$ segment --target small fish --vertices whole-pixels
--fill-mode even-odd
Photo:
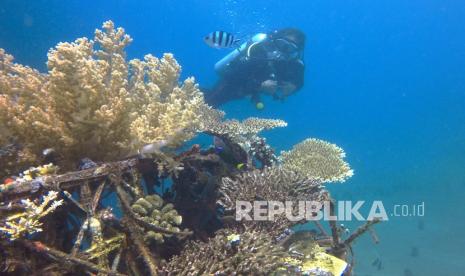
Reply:
[[[413,276],[414,275],[412,271],[408,268],[407,268],[405,269],[404,270],[404,276]]]
[[[58,155],[56,151],[52,148],[47,148],[42,151],[42,156],[44,163],[52,163],[56,164],[58,157]]]
[[[235,245],[239,244],[240,242],[240,235],[236,234],[232,234],[227,236],[227,240],[230,244],[234,246]]]
[[[51,154],[55,152],[56,151],[52,148],[47,148],[42,151],[43,156],[46,156]]]
[[[410,256],[413,257],[418,257],[419,255],[419,250],[418,248],[414,246],[414,247],[411,248],[411,251]]]
[[[382,261],[378,258],[376,258],[374,262],[373,261],[372,266],[376,267],[376,268],[378,271],[383,269]]]
[[[214,136],[213,139],[213,144],[215,148],[216,153],[219,154],[225,150],[226,146],[223,140],[220,138],[216,136]]]
[[[236,165],[236,168],[239,170],[243,169],[245,166],[245,164],[244,163],[240,163]]]
[[[205,43],[211,47],[216,48],[229,48],[236,47],[240,39],[236,39],[235,36],[227,32],[221,31],[215,31],[204,37],[204,39]]]
[[[33,193],[37,192],[37,191],[43,187],[44,187],[45,184],[42,177],[38,177],[36,178],[31,180],[30,186],[31,188],[30,192]]]
[[[425,227],[424,222],[423,220],[420,220],[417,225],[418,230],[424,230]]]
[[[295,232],[288,228],[284,230],[283,233],[282,233],[276,238],[276,242],[277,240],[278,242],[282,240],[283,240],[288,237]]]
[[[97,164],[90,159],[88,158],[84,158],[79,161],[79,170],[86,170],[97,166]]]
[[[151,154],[160,153],[162,148],[169,144],[168,140],[162,140],[143,146],[139,151],[139,155],[143,158],[149,158],[147,157]]]

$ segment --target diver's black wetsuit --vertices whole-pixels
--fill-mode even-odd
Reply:
[[[259,96],[262,91],[262,82],[269,80],[276,81],[277,85],[288,83],[294,86],[292,93],[298,90],[303,86],[304,80],[304,64],[302,60],[302,53],[299,57],[285,58],[273,55],[273,51],[277,51],[273,39],[268,39],[253,46],[252,50],[243,52],[232,61],[230,63],[220,79],[210,91],[205,95],[207,103],[216,107],[230,101],[248,96],[252,96],[252,101],[259,102]],[[275,94],[274,98],[281,98]]]

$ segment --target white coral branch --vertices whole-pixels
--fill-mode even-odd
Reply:
[[[0,227],[0,231],[5,233],[13,240],[24,237],[25,235],[40,232],[42,231],[40,219],[50,213],[54,211],[63,204],[63,200],[56,200],[58,196],[58,193],[54,191],[50,191],[49,193],[42,198],[42,203],[38,205],[29,199],[23,200],[21,202],[24,207],[24,212],[17,214],[12,215],[6,218],[4,226]]]

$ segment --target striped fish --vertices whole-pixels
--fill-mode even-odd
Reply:
[[[238,42],[241,40],[235,38],[235,36],[227,32],[221,31],[216,31],[211,33],[204,37],[204,39],[205,43],[211,47],[216,48],[227,48],[236,47]]]

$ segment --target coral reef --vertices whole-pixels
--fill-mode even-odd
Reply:
[[[247,159],[246,164],[251,165],[254,161],[258,161],[262,167],[266,166],[270,166],[277,163],[278,159],[275,155],[273,150],[270,146],[266,144],[266,139],[259,136],[262,131],[269,130],[280,127],[285,127],[288,125],[285,121],[277,119],[266,119],[251,117],[244,120],[240,121],[234,119],[230,120],[224,120],[224,112],[209,108],[205,108],[201,111],[204,118],[201,129],[206,133],[216,137],[228,146],[235,144],[239,145],[247,155]]]
[[[342,149],[335,145],[319,139],[309,138],[294,146],[291,151],[283,151],[281,154],[282,163],[284,168],[294,171],[306,176],[306,177],[319,180],[323,182],[343,182],[352,176],[353,172],[348,163],[344,161],[345,153]]]
[[[32,167],[27,170],[23,171],[20,175],[21,176],[15,180],[17,181],[30,181],[34,179],[36,179],[43,176],[54,174],[58,171],[58,167],[51,163],[49,164],[48,164],[36,167]]]
[[[19,171],[25,170],[27,168],[36,161],[36,156],[31,153],[28,149],[21,148],[19,145],[7,142],[2,143],[4,144],[0,144],[0,177],[7,175],[13,175]]]
[[[202,112],[208,120],[203,124],[202,128],[204,132],[210,133],[221,137],[225,136],[237,143],[244,143],[250,138],[255,136],[261,132],[279,127],[285,127],[288,125],[285,121],[277,119],[266,119],[251,117],[244,120],[240,121],[234,119],[230,120],[223,120],[224,113],[216,111],[204,110]]]
[[[304,275],[325,275],[329,276],[334,275],[341,275],[347,266],[346,262],[331,255],[326,253],[327,248],[319,245],[318,237],[313,233],[309,231],[300,231],[292,234],[282,245],[286,249],[299,255],[300,259],[294,259],[293,263],[298,267],[300,272]]]
[[[159,59],[147,54],[143,60],[137,59],[126,61],[125,47],[133,40],[120,28],[115,28],[111,20],[103,23],[103,30],[96,30],[94,41],[83,37],[71,43],[60,43],[48,53],[48,74],[42,74],[31,68],[14,63],[12,57],[0,49],[0,129],[8,129],[7,136],[2,132],[2,140],[13,139],[38,160],[43,150],[52,146],[62,157],[65,168],[82,158],[86,157],[101,161],[113,160],[138,151],[142,147],[148,144],[176,145],[190,138],[200,129],[202,118],[200,110],[211,109],[203,102],[203,96],[192,77],[185,80],[180,87],[178,83],[181,67],[170,53]]]
[[[236,202],[241,201],[252,202],[256,200],[267,201],[275,201],[282,202],[289,201],[293,202],[302,201],[315,201],[322,202],[327,199],[327,193],[320,184],[320,182],[302,177],[294,172],[283,169],[279,167],[272,167],[261,170],[256,170],[245,172],[233,178],[227,177],[223,178],[219,188],[220,196],[218,202],[229,213],[234,213],[236,206]],[[250,228],[257,228],[266,230],[271,235],[276,237],[297,223],[289,220],[284,213],[269,221],[258,221],[242,222]],[[293,207],[297,209],[297,204]]]
[[[273,148],[267,144],[267,142],[265,138],[256,136],[255,138],[251,139],[249,154],[251,156],[258,161],[259,161],[262,167],[270,167],[274,165],[278,164],[279,160],[278,155],[277,157]]]
[[[18,239],[23,237],[26,235],[43,231],[41,219],[53,211],[58,207],[63,204],[63,200],[56,200],[59,193],[51,191],[43,197],[42,201],[39,205],[29,199],[22,200],[21,204],[24,210],[18,213],[8,216],[0,225],[0,232],[4,233],[12,240]]]
[[[173,204],[169,203],[165,205],[162,198],[157,195],[148,195],[143,198],[139,198],[131,207],[133,211],[142,217],[142,219],[148,223],[161,227],[170,231],[176,232],[180,232],[180,229],[178,227],[182,222],[182,218],[177,212],[174,208]],[[164,243],[164,237],[171,237],[172,235],[164,233],[159,233],[152,231],[148,231],[145,235],[146,240],[153,240],[158,243]]]
[[[269,234],[265,232],[249,231],[239,233],[229,230],[224,230],[219,232],[207,242],[193,242],[189,243],[180,255],[173,258],[164,268],[165,271],[178,275],[269,275],[286,266],[285,258],[290,254],[279,245],[275,244]]]
[[[206,105],[193,77],[179,83],[181,67],[170,53],[159,59],[151,55],[127,61],[125,49],[132,40],[122,29],[107,20],[101,30],[96,30],[94,39],[81,38],[71,43],[60,43],[48,53],[48,72],[43,74],[31,68],[14,63],[12,57],[0,49],[0,175],[0,271],[16,275],[34,274],[47,275],[288,275],[305,273],[305,269],[320,271],[324,266],[319,259],[342,263],[352,261],[345,273],[349,275],[353,266],[352,242],[380,220],[368,222],[357,229],[345,239],[340,238],[341,228],[336,221],[329,221],[330,235],[319,222],[314,222],[317,228],[302,234],[295,225],[306,221],[290,221],[280,214],[274,221],[253,222],[234,220],[235,201],[330,201],[332,214],[335,208],[329,193],[322,185],[326,182],[346,180],[352,173],[341,149],[334,145],[315,139],[306,140],[278,158],[265,139],[259,136],[260,131],[286,126],[285,121],[253,118],[242,121],[224,119],[224,113]],[[199,131],[215,136],[213,144],[205,148],[194,144],[188,149],[179,147]]]
[[[234,208],[236,201],[252,201],[258,198],[262,200],[273,200],[277,201],[296,200],[313,200],[318,201],[324,199],[324,190],[319,181],[303,177],[292,171],[277,167],[269,167],[262,170],[255,170],[245,172],[232,178],[227,177],[223,178],[219,190],[221,194],[221,204],[228,209]]]

